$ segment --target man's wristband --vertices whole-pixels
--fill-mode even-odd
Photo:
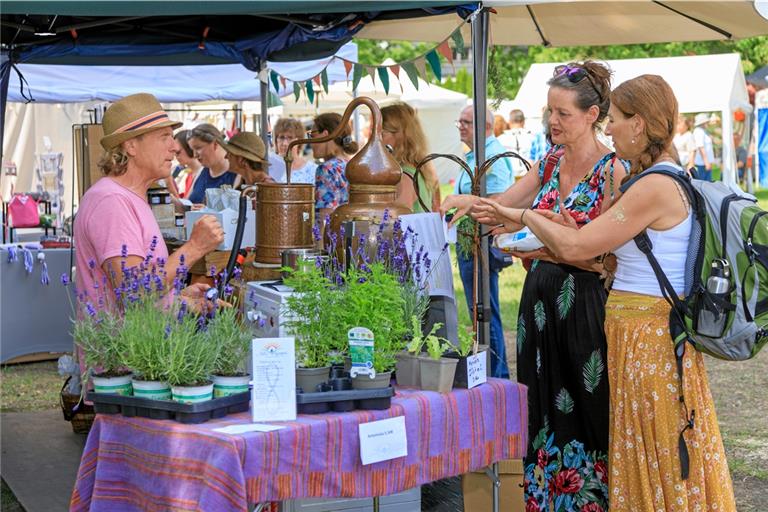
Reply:
[[[520,224],[524,224],[523,220],[524,218],[524,216],[527,211],[527,209],[523,209],[523,212],[521,213]]]

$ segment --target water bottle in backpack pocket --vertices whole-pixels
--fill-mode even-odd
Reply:
[[[694,330],[701,335],[718,338],[724,335],[729,315],[734,310],[728,307],[731,303],[731,295],[734,289],[730,282],[731,273],[728,261],[720,258],[712,259],[710,274],[706,282],[706,287],[701,290],[695,302],[694,323]]]

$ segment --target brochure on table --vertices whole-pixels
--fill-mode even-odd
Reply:
[[[253,423],[265,421],[291,421],[296,419],[295,347],[294,338],[289,337],[283,338],[256,338],[252,340],[252,380],[251,403],[252,419]]]

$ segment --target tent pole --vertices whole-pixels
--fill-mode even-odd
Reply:
[[[475,161],[478,168],[485,160],[485,133],[487,110],[486,100],[487,94],[487,69],[489,14],[488,9],[484,9],[471,20],[472,38],[474,129],[474,147]],[[477,330],[478,340],[480,344],[490,345],[490,324],[491,318],[488,257],[488,237],[481,237],[480,258],[481,265],[474,265],[474,271],[477,277],[478,291],[474,299],[474,307],[477,314]],[[484,176],[480,184],[480,196],[486,196],[486,181]],[[488,229],[484,226],[480,226],[484,233]]]
[[[268,157],[270,148],[268,111],[269,91],[269,84],[259,79],[260,89],[260,108],[261,112],[260,127],[260,134],[265,146],[265,157]],[[260,68],[262,71],[266,69],[267,65],[267,60],[260,60]]]

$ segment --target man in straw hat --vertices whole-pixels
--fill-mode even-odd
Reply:
[[[266,149],[262,139],[254,132],[240,132],[232,137],[228,142],[222,142],[221,145],[227,153],[230,170],[241,176],[244,184],[249,185],[260,183],[274,183],[275,181],[267,171],[269,164],[266,155]]]
[[[116,281],[106,281],[116,287],[122,280],[121,264],[124,260],[126,268],[137,266],[150,255],[153,262],[164,261],[167,285],[171,285],[179,266],[190,266],[217,247],[223,240],[223,229],[213,216],[204,216],[195,224],[189,241],[170,257],[158,226],[147,201],[147,189],[159,179],[170,179],[171,167],[177,147],[172,130],[182,124],[171,120],[153,95],[142,93],[125,97],[111,105],[106,111],[103,118],[104,136],[100,142],[106,152],[98,164],[105,176],[92,185],[83,196],[74,224],[74,234],[77,245],[76,258],[76,282],[79,291],[87,293],[95,289],[112,274]],[[203,294],[208,285],[195,285],[182,291],[193,307],[203,305]]]
[[[712,139],[706,131],[705,128],[710,121],[709,115],[705,113],[698,113],[694,119],[694,126],[693,135],[695,148],[694,155],[694,165],[696,169],[696,178],[708,181],[712,181],[712,165],[714,158]]]

